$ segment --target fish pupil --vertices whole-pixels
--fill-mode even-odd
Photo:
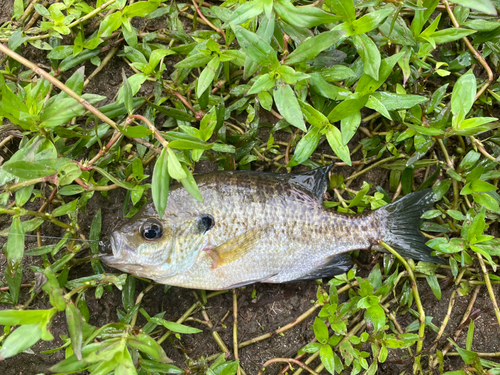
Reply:
[[[149,240],[154,240],[159,239],[162,235],[162,228],[161,224],[157,222],[152,220],[148,220],[143,226],[142,231],[142,235],[144,239]]]

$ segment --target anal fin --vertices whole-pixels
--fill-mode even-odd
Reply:
[[[349,253],[341,253],[343,254],[334,255],[328,258],[319,266],[310,272],[294,280],[291,280],[291,282],[299,282],[309,280],[313,280],[326,277],[330,277],[344,273],[348,271],[353,265],[351,257]]]

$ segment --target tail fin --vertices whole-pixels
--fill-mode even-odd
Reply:
[[[392,247],[400,254],[405,257],[428,262],[446,264],[446,260],[431,255],[432,249],[425,244],[427,240],[420,232],[419,228],[422,221],[421,217],[424,212],[431,208],[435,200],[434,194],[431,189],[426,189],[408,195],[391,204],[381,207],[377,212],[385,218],[386,226],[385,226],[382,240]]]

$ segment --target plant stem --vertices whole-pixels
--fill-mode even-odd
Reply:
[[[418,369],[419,373],[423,373],[421,368],[420,361],[420,356],[419,354],[422,350],[425,331],[425,314],[421,300],[416,282],[416,279],[412,269],[403,257],[395,250],[390,246],[383,241],[380,241],[380,245],[396,257],[404,266],[407,272],[411,282],[415,301],[419,315],[419,320],[420,322],[418,334],[420,338],[417,344],[415,363],[414,372]]]

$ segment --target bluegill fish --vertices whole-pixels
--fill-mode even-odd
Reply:
[[[395,248],[401,255],[428,262],[443,263],[442,259],[432,256],[432,250],[425,245],[425,239],[419,231],[420,217],[433,203],[434,196],[431,190],[416,192],[368,214],[360,215],[344,215],[325,209],[322,204],[328,181],[330,166],[299,174],[282,174],[242,171],[209,173],[195,177],[204,202],[195,201],[183,187],[171,187],[165,214],[160,219],[152,203],[145,205],[135,217],[112,233],[110,243],[113,256],[102,257],[105,263],[130,274],[151,279],[159,283],[190,288],[213,290],[233,288],[258,282],[277,283],[320,278],[346,272],[352,265],[348,251],[373,248],[381,239]]]

